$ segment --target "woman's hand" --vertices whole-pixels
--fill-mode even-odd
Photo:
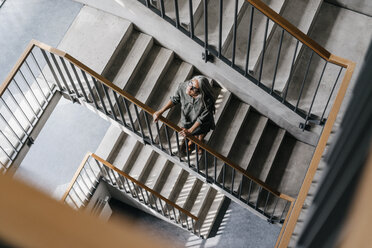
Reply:
[[[162,112],[160,111],[156,111],[155,113],[154,111],[153,117],[153,121],[156,122],[158,121],[159,117],[160,115],[161,117]]]
[[[182,131],[179,133],[184,137],[190,136],[192,132],[188,129],[182,128]]]

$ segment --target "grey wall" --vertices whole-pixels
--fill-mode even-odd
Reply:
[[[326,2],[340,6],[357,12],[367,15],[372,17],[372,1],[370,0],[325,0],[325,2]]]

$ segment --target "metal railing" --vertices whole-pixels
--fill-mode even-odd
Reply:
[[[200,226],[197,217],[164,197],[158,193],[117,168],[95,154],[88,152],[80,165],[62,199],[63,202],[78,210],[86,207],[98,184],[101,179],[113,186],[125,194],[125,195],[134,199],[139,203],[143,204],[182,227],[187,229],[195,234],[200,235]]]
[[[304,129],[309,127],[308,123],[324,124],[329,111],[329,103],[333,100],[344,65],[330,59],[330,53],[313,41],[261,1],[257,0],[228,0],[210,1],[204,0],[200,1],[199,6],[193,6],[194,0],[175,0],[171,1],[159,0],[155,1],[143,0],[138,0],[175,27],[195,41],[204,48],[203,59],[207,62],[214,56],[226,63],[303,118],[304,122],[300,124],[300,128]],[[210,12],[217,13],[218,16],[211,16]],[[179,8],[181,1],[183,8]],[[247,21],[242,24],[242,19]],[[239,23],[244,27],[239,28]]]
[[[268,218],[271,222],[283,222],[294,199],[273,189],[265,183],[251,175],[246,171],[226,157],[220,154],[207,145],[192,136],[188,137],[184,140],[187,154],[183,157],[180,145],[180,136],[181,128],[167,119],[160,117],[158,122],[154,123],[152,115],[155,111],[66,53],[37,41],[32,41],[21,60],[25,60],[31,50],[39,49],[42,55],[37,58],[38,64],[45,64],[43,72],[49,82],[54,82],[58,90],[73,101],[78,101],[95,109],[120,125],[127,132],[131,133],[145,144],[151,145],[156,151],[164,155],[169,159],[195,175],[200,179],[206,181],[226,195],[248,208],[254,209]],[[197,153],[202,148],[202,154]]]
[[[35,51],[32,44],[30,44],[0,88],[0,169],[3,173],[7,171],[23,147],[26,145],[30,146],[33,142],[31,134],[52,98],[56,90],[54,83],[48,80],[41,68],[44,66],[40,61],[41,56],[40,51]]]

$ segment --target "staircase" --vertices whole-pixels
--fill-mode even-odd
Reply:
[[[288,206],[283,202],[274,201],[263,188],[251,186],[249,182],[223,164],[217,163],[215,172],[218,184],[222,185],[223,191],[217,187],[212,187],[199,176],[195,175],[195,171],[178,166],[173,154],[176,150],[177,142],[174,133],[170,134],[170,143],[174,145],[171,155],[145,145],[132,132],[127,133],[111,125],[102,141],[97,154],[140,182],[181,206],[199,218],[201,225],[201,236],[206,238],[210,235],[225,200],[224,191],[231,191],[237,202],[245,202],[248,206],[260,209],[263,214],[272,221],[282,221],[281,216],[285,216]],[[217,96],[216,109],[216,131],[208,135],[205,142],[217,152],[232,160],[250,174],[277,190],[293,197],[297,194],[313,152],[313,147],[297,140],[283,129],[279,127],[268,118],[221,87],[218,82],[211,80]],[[121,34],[120,43],[104,68],[102,75],[111,81],[118,87],[153,109],[157,109],[165,103],[176,89],[179,82],[183,82],[200,73],[191,65],[183,61],[172,51],[158,44],[154,38],[139,31],[129,22]],[[108,110],[110,103],[117,112],[121,107],[125,108],[124,104],[113,103],[113,94],[104,92],[89,95],[94,98],[102,111],[104,105]],[[143,119],[140,112],[131,105],[125,112],[132,113],[132,121],[138,127]],[[173,109],[163,116],[175,123],[179,121],[179,110]],[[66,36],[81,32],[79,29],[91,29],[74,22],[75,30],[71,30]],[[201,157],[200,170],[211,177],[214,170],[210,167],[206,170]],[[164,126],[160,126],[160,137],[164,138],[163,143],[166,147]],[[79,101],[96,111],[93,103],[87,104],[82,97]],[[93,10],[88,7],[84,7],[81,12]],[[105,32],[96,29],[94,33]],[[195,159],[195,153],[189,155]]]
[[[118,98],[115,92],[88,75],[82,88],[75,88],[80,78],[70,70],[71,76],[62,61],[56,60],[52,66],[62,68],[62,72],[55,71],[60,77],[65,79],[58,88],[65,96],[84,105],[113,122],[96,153],[142,184],[160,194],[197,217],[201,227],[200,235],[205,238],[211,236],[219,224],[229,197],[246,208],[273,222],[283,222],[288,210],[288,202],[275,200],[266,189],[249,180],[221,161],[210,163],[211,157],[204,152],[200,158],[194,151],[186,158],[177,156],[178,135],[163,122],[157,127],[144,125],[149,121],[145,110]],[[203,74],[200,70],[182,59],[182,54],[178,54],[160,44],[157,39],[143,32],[134,24],[99,10],[85,6],[59,46],[113,83],[117,87],[152,109],[158,109],[168,101],[180,82],[184,82],[195,75]],[[281,193],[296,198],[313,154],[314,147],[296,138],[271,119],[224,88],[225,82],[209,77],[217,98],[215,119],[217,128],[206,137],[205,143],[212,149],[236,164],[249,175]],[[287,93],[289,99],[295,98],[291,91],[286,92],[289,74],[269,75],[275,70],[275,64],[278,41],[284,39],[281,30],[274,25],[266,25],[265,20],[257,17],[253,21],[257,34],[265,34],[265,45],[252,39],[250,46],[251,56],[246,64],[245,51],[239,52],[240,48],[245,46],[237,37],[235,64],[244,70],[244,66],[255,77],[262,77],[261,81],[267,86],[280,94]],[[217,27],[218,20],[208,19],[210,34],[210,45],[220,49],[223,55],[232,59],[234,33],[251,25],[251,8],[243,1],[225,1],[225,11],[232,9],[238,13],[238,25],[234,27],[234,20],[226,15],[221,42],[218,42]],[[289,19],[294,18],[290,13],[299,6],[309,10],[297,20],[292,20],[305,30],[309,30],[321,2],[289,1],[267,1],[268,5]],[[165,1],[165,8],[173,19],[179,16],[181,25],[186,28],[190,28],[186,1],[179,1],[180,12],[172,14],[172,1]],[[196,36],[202,39],[203,22],[201,15],[203,1],[192,1]],[[178,124],[180,115],[179,110],[175,108],[164,114],[164,118]],[[301,45],[289,41],[289,45],[282,47],[281,54],[286,57],[288,51],[301,50]],[[301,54],[295,52],[295,58],[290,57],[283,59],[280,66],[289,67]],[[109,29],[107,37],[96,35],[106,33],[113,19],[120,19],[120,28]],[[207,1],[213,13],[218,11],[217,4],[211,1]],[[88,20],[97,14],[99,15],[95,23]],[[45,73],[48,81],[55,76],[50,73]],[[153,5],[159,9],[159,2],[152,1]],[[260,65],[262,59],[266,61],[265,68]],[[313,97],[309,95],[305,102]],[[86,38],[79,39],[79,35]]]

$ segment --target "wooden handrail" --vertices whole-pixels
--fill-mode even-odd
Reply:
[[[122,176],[128,179],[147,191],[166,202],[166,203],[171,205],[171,206],[176,208],[188,216],[192,218],[196,221],[199,219],[188,211],[182,208],[176,204],[164,197],[162,195],[143,184],[127,174],[120,170],[116,167],[100,157],[93,153],[91,156],[103,164],[107,167],[113,170]]]
[[[304,203],[321,159],[325,149],[334,124],[342,103],[355,68],[355,63],[351,61],[346,59],[342,59],[346,64],[346,71],[342,82],[334,103],[331,110],[315,151],[309,167],[294,206],[291,215],[287,216],[288,220],[288,224],[282,227],[281,235],[278,239],[275,247],[283,248],[287,247],[290,241],[291,236],[295,228],[297,221],[299,217]],[[332,55],[331,57],[339,58]]]
[[[72,56],[60,50],[35,40],[32,40],[31,43],[43,49],[56,54],[63,57],[71,62],[76,66],[97,79],[111,89],[115,91],[119,94],[151,115],[156,111],[154,110],[137,99],[131,95],[124,91],[102,76]],[[242,168],[226,157],[216,151],[206,144],[200,141],[192,136],[186,137],[194,143],[207,151],[212,155],[221,160],[229,166],[234,169],[241,173],[247,178],[253,181],[272,194],[278,197],[292,202],[295,199],[287,195],[279,192],[273,189],[268,185],[259,179],[253,176]],[[176,132],[180,132],[183,130],[181,128],[169,120],[161,116],[158,119]]]
[[[258,10],[268,17],[274,22],[280,26],[289,33],[293,36],[311,49],[324,59],[329,62],[333,63],[346,68],[348,63],[348,60],[333,55],[319,44],[312,39],[287,20],[281,16],[268,6],[260,0],[245,0],[248,2]]]
[[[81,171],[85,165],[88,159],[91,155],[93,153],[89,152],[85,155],[85,156],[80,165],[76,171],[66,191],[61,200],[63,202],[65,202],[67,197],[71,190]]]
[[[142,183],[133,178],[116,167],[107,161],[95,154],[91,152],[87,152],[79,167],[75,173],[64,195],[60,201],[65,202],[66,199],[81,171],[85,165],[90,156],[91,157],[102,163],[105,166],[113,170],[122,176],[128,179],[134,183],[152,194],[166,202],[168,204],[177,209],[181,212],[190,217],[196,221],[199,220],[197,219],[199,218],[192,214],[188,211],[182,208],[161,195],[157,192],[148,187]]]

